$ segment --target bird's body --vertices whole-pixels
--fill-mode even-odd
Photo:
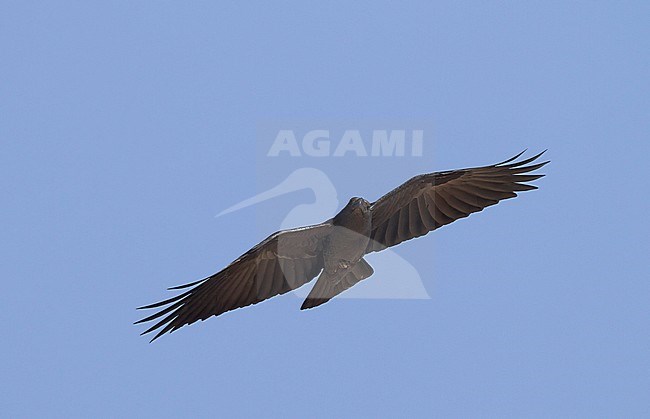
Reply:
[[[254,304],[297,288],[319,276],[301,308],[312,308],[322,304],[371,275],[374,271],[362,256],[420,236],[505,199],[515,197],[517,192],[537,188],[524,183],[544,176],[523,174],[543,167],[547,162],[526,166],[542,154],[511,164],[521,154],[496,165],[427,174],[416,176],[373,203],[361,198],[352,198],[337,215],[321,224],[274,233],[218,273],[204,279],[171,289],[190,289],[170,299],[140,308],[168,307],[136,323],[146,322],[166,316],[143,333],[162,328],[152,340],[181,327],[237,308]]]
[[[372,215],[370,209],[370,203],[364,199],[360,198],[352,198],[348,204],[333,218],[332,223],[333,227],[332,230],[323,244],[324,266],[324,270],[332,275],[342,268],[347,268],[357,263],[365,253],[368,244],[372,226]]]
[[[361,280],[366,278],[372,274],[372,268],[362,258],[366,253],[372,229],[372,213],[370,208],[371,204],[363,198],[352,198],[346,206],[332,219],[330,232],[323,241],[322,245],[323,263],[324,267],[314,287],[305,301],[301,308],[312,308],[326,302],[333,297]]]

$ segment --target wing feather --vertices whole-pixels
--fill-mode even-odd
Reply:
[[[420,218],[427,230],[427,232],[432,230],[437,227],[435,220],[432,216],[428,209],[430,204],[428,204],[424,195],[420,195],[417,199]]]

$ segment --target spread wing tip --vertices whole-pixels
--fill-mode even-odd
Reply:
[[[150,344],[151,343],[160,337],[168,332],[170,333],[181,327],[182,325],[177,324],[174,322],[177,318],[176,312],[170,314],[140,334],[142,336],[155,331],[160,328],[163,328],[150,340]],[[150,320],[146,319],[144,319],[137,322],[140,323]],[[157,313],[159,317],[163,313]]]
[[[528,149],[527,148],[522,151],[514,156],[506,160],[499,163],[495,164],[495,166],[499,166],[504,164],[509,163],[515,160],[525,153]]]
[[[165,317],[149,328],[140,334],[142,335],[147,334],[162,327],[164,328],[149,342],[152,342],[164,334],[168,331],[176,329],[181,326],[174,323],[178,316],[178,310],[181,309],[186,299],[196,288],[192,288],[192,289],[169,299],[156,303],[136,308],[139,309],[148,309],[159,308],[168,304],[169,306],[158,311],[149,316],[134,322],[136,325],[148,322],[159,318],[165,315]],[[204,280],[202,280],[193,283],[194,286]]]
[[[150,339],[149,343],[152,343],[159,338],[168,331],[167,328],[165,328],[157,333],[152,339]],[[152,329],[141,333],[140,336],[142,336],[151,332],[156,329]],[[176,329],[172,330],[169,332],[171,333]]]
[[[211,277],[207,277],[202,279],[189,283],[176,286],[167,288],[167,290],[177,290],[184,289],[190,287],[191,287],[205,281]]]
[[[495,164],[494,167],[520,168],[525,165],[530,163],[536,160],[548,151],[548,148],[539,153],[529,158],[519,161],[514,161],[518,158],[524,154],[528,150],[526,149],[515,156],[502,162]],[[542,166],[550,162],[550,160],[541,164]]]

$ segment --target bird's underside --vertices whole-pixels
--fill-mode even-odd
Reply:
[[[544,152],[527,159],[515,162],[523,153],[496,165],[432,173],[416,176],[372,203],[360,198],[354,198],[333,218],[317,225],[276,232],[244,254],[221,271],[204,279],[170,289],[184,291],[169,299],[139,309],[161,308],[156,313],[135,323],[159,320],[142,334],[158,330],[152,341],[183,326],[242,307],[248,306],[298,288],[318,276],[317,280],[301,308],[312,308],[324,303],[372,274],[372,267],[362,258],[366,254],[381,250],[420,236],[506,199],[516,197],[516,192],[538,189],[526,183],[544,176],[529,173],[542,167],[549,161],[532,164]]]

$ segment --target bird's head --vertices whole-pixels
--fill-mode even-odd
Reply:
[[[370,219],[369,217],[371,204],[363,198],[353,197],[349,201],[345,207],[333,218],[334,225],[346,227],[355,231],[358,227],[359,222]]]
[[[348,208],[355,210],[368,211],[371,205],[368,201],[363,198],[357,197],[352,197],[347,205]]]

